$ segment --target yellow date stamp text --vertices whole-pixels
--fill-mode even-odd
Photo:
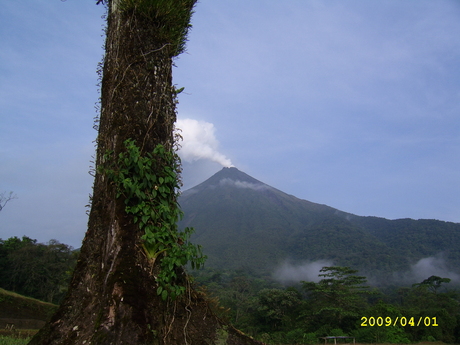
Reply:
[[[361,319],[361,327],[372,327],[379,326],[377,327],[387,326],[397,326],[399,325],[404,327],[407,326],[424,326],[428,327],[430,326],[434,327],[438,326],[436,317],[401,317],[372,317],[374,316],[368,317],[363,316]]]

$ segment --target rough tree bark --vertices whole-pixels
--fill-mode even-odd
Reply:
[[[113,158],[125,150],[124,141],[131,138],[140,146],[143,153],[150,152],[160,143],[170,150],[174,144],[173,129],[175,118],[175,92],[172,82],[172,60],[181,50],[181,44],[164,34],[170,22],[167,10],[164,16],[145,15],[150,6],[167,6],[168,2],[175,2],[191,13],[196,0],[113,0],[108,2],[106,49],[103,69],[100,122],[97,142],[96,173],[88,228],[67,296],[57,312],[28,344],[138,344],[260,344],[231,327],[224,324],[212,313],[203,295],[192,290],[185,274],[181,270],[181,279],[177,282],[186,286],[186,293],[175,300],[163,300],[156,292],[158,284],[156,277],[160,269],[157,261],[149,260],[142,248],[142,233],[130,214],[126,213],[123,197],[117,197],[116,185],[99,168],[104,166],[104,155],[111,150]],[[188,20],[181,30],[186,34],[189,25]]]

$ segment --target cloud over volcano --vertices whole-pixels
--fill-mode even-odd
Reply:
[[[224,167],[233,167],[232,161],[223,154],[219,152],[218,148],[219,144],[215,136],[215,126],[211,123],[188,118],[184,119],[178,119],[176,123],[176,127],[183,139],[181,143],[181,147],[178,153],[181,158],[182,159],[190,163],[201,159],[206,159],[220,164]]]

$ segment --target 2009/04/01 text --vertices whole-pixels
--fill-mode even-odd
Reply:
[[[377,327],[386,326],[395,326],[399,325],[404,327],[405,325],[412,326],[424,326],[428,327],[431,326],[435,327],[438,326],[437,322],[436,317],[419,317],[418,319],[413,317],[408,318],[403,316],[404,317],[398,317],[394,318],[390,317],[366,317],[362,316],[361,319],[362,322],[361,325],[363,327],[371,326],[369,327],[379,326]]]

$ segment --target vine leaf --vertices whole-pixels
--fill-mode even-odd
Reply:
[[[125,212],[132,215],[134,224],[138,224],[139,230],[145,232],[141,237],[143,250],[152,263],[152,267],[157,259],[160,258],[161,273],[156,277],[158,284],[157,294],[165,300],[169,297],[173,299],[185,292],[185,288],[174,283],[177,276],[175,272],[178,267],[185,265],[190,261],[192,268],[197,269],[202,267],[206,259],[202,253],[201,246],[192,244],[188,242],[194,228],[187,228],[179,234],[176,222],[181,219],[183,214],[177,202],[179,187],[178,177],[180,162],[179,157],[174,152],[167,150],[161,145],[157,145],[153,151],[141,156],[141,149],[136,145],[134,140],[129,139],[124,142],[126,150],[118,155],[116,162],[110,159],[113,155],[113,151],[105,153],[104,160],[109,167],[100,170],[117,185],[117,198],[124,196]]]

